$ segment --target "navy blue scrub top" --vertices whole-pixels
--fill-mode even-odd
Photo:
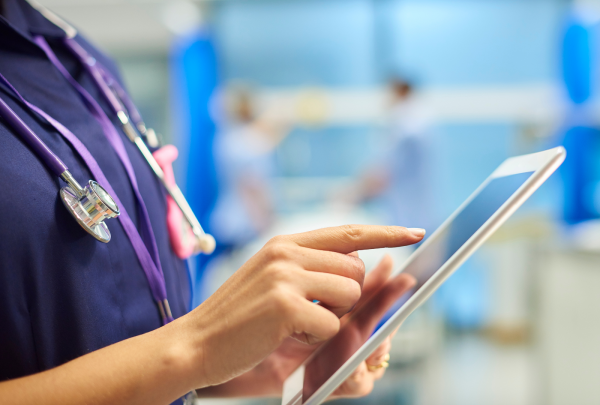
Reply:
[[[161,327],[161,320],[147,281],[130,242],[118,220],[107,220],[113,238],[107,245],[97,241],[80,227],[59,200],[59,190],[63,185],[9,127],[0,120],[0,381],[28,375],[49,369],[106,346]],[[139,225],[133,191],[124,168],[105,137],[100,126],[87,109],[77,93],[32,40],[32,33],[43,35],[71,74],[100,104],[115,125],[117,120],[87,74],[61,43],[64,32],[52,24],[23,0],[0,0],[3,15],[0,19],[0,71],[26,99],[39,107],[70,129],[85,145],[93,155],[136,225]],[[190,300],[190,285],[186,265],[172,253],[166,225],[166,194],[140,153],[116,125],[123,138],[126,149],[132,163],[157,241],[169,299],[174,318],[187,313]],[[66,164],[80,184],[93,177],[73,148],[49,125],[18,102],[10,92],[0,86],[0,95],[21,118]],[[77,41],[118,78],[115,64],[78,35]]]

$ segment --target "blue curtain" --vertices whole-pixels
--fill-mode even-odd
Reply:
[[[563,180],[564,191],[563,219],[570,224],[574,224],[599,217],[598,201],[600,196],[600,132],[596,126],[593,118],[589,112],[589,102],[593,97],[592,75],[596,51],[591,40],[597,27],[585,25],[576,19],[570,21],[565,32],[562,45],[562,70],[564,83],[571,105],[569,112],[566,118],[565,129],[562,142],[567,150],[568,156],[560,171]]]
[[[186,196],[193,210],[206,231],[210,233],[209,219],[217,197],[217,182],[213,152],[213,144],[215,132],[215,123],[210,112],[210,104],[218,84],[218,67],[216,53],[209,33],[202,32],[179,39],[173,46],[170,59],[173,114],[174,127],[178,137],[177,145],[180,149],[179,172],[186,174],[183,182]],[[205,269],[212,256],[200,255],[191,259],[192,275],[192,287],[194,291],[193,307],[198,305],[206,298],[199,295]]]

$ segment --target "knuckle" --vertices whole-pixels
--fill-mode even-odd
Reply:
[[[266,243],[269,244],[275,244],[284,243],[287,241],[287,237],[283,235],[278,235],[273,237]]]
[[[268,261],[273,261],[277,260],[286,259],[289,253],[289,247],[284,243],[280,241],[275,241],[271,240],[265,245],[263,253]]]
[[[287,307],[288,303],[288,295],[284,289],[280,287],[278,287],[271,289],[270,294],[270,300],[274,306],[275,309],[280,310]]]
[[[294,295],[291,294],[287,291],[281,288],[276,291],[274,300],[277,307],[278,312],[287,318],[291,318],[297,314],[299,310],[298,302]]]
[[[271,314],[276,321],[280,326],[280,330],[281,338],[287,337],[296,330],[295,324],[297,315],[300,309],[298,303],[293,294],[292,294],[284,288],[280,287],[270,291],[268,295],[268,300]]]
[[[346,256],[349,264],[348,269],[348,276],[352,278],[355,281],[361,284],[364,282],[366,271],[366,267],[362,259],[352,256]]]
[[[275,288],[288,279],[289,269],[284,263],[280,261],[275,262],[271,263],[265,268],[265,272],[264,276],[265,278],[265,282],[269,284],[273,288]]]
[[[366,273],[366,268],[365,264],[363,260],[357,257],[349,256],[350,259],[351,257],[352,264],[354,271],[360,275],[364,275],[365,271]]]
[[[348,280],[346,290],[346,296],[349,302],[352,304],[356,303],[360,298],[362,293],[361,287],[359,283],[353,280],[349,279]]]
[[[344,286],[342,290],[343,294],[341,297],[342,302],[346,305],[354,305],[360,298],[362,292],[360,286],[357,282],[353,280],[348,278],[343,278],[346,280]]]
[[[332,319],[327,321],[328,330],[325,334],[324,339],[328,339],[334,336],[339,332],[341,325],[339,318],[338,318],[334,314],[334,316],[330,318]]]
[[[359,241],[361,238],[363,233],[361,227],[360,227],[356,225],[346,225],[342,226],[342,228],[343,233],[344,231],[345,236],[349,241],[354,242]]]

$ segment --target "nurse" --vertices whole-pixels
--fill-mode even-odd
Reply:
[[[202,305],[189,312],[190,286],[185,265],[170,248],[166,219],[166,194],[138,149],[127,138],[109,104],[73,49],[84,49],[114,77],[119,77],[113,63],[78,35],[69,44],[63,31],[23,0],[0,0],[0,98],[69,168],[76,180],[93,179],[110,185],[120,203],[121,218],[107,220],[112,235],[109,244],[101,243],[84,231],[64,207],[57,191],[64,185],[4,119],[0,119],[0,333],[0,404],[169,404],[195,389],[199,396],[280,396],[284,378],[322,341],[334,335],[355,303],[377,290],[391,272],[391,260],[386,257],[364,282],[364,265],[353,251],[400,246],[420,242],[425,231],[398,227],[348,226],[274,238]],[[357,396],[369,393],[374,380],[382,376],[389,345],[388,341],[338,390],[339,396]],[[156,280],[147,271],[148,265],[156,270],[170,307],[173,322],[156,303]],[[407,290],[414,282],[407,275],[403,284]]]

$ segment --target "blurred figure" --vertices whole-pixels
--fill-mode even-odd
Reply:
[[[390,84],[391,102],[386,131],[382,141],[381,150],[377,155],[377,162],[362,178],[359,188],[359,199],[363,201],[373,201],[382,208],[390,223],[408,227],[417,226],[431,229],[436,224],[431,189],[432,185],[431,164],[431,122],[427,111],[414,95],[414,86],[404,79],[393,79]]]
[[[219,195],[211,220],[213,232],[219,244],[231,248],[242,246],[258,236],[272,224],[275,216],[272,180],[275,171],[274,150],[287,134],[288,130],[280,114],[275,111],[269,111],[258,115],[255,96],[249,87],[233,86],[226,93],[224,102],[226,119],[216,137],[214,149],[219,185]]]

